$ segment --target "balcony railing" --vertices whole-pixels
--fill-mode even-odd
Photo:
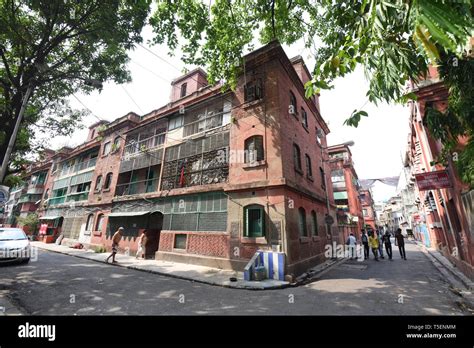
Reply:
[[[97,157],[89,159],[89,160],[78,163],[73,166],[64,168],[61,170],[59,176],[62,176],[77,172],[88,168],[93,167],[96,165]]]
[[[158,178],[153,179],[138,181],[129,183],[117,185],[115,193],[116,196],[124,196],[138,194],[153,192],[157,191],[158,185]]]
[[[213,115],[209,117],[195,121],[184,126],[183,135],[185,137],[190,136],[197,133],[212,129],[223,125],[223,113],[218,113],[220,114]]]
[[[49,205],[54,205],[61,204],[65,202],[66,196],[60,196],[52,198],[49,201]]]
[[[69,194],[66,199],[66,202],[70,202],[72,201],[76,202],[79,201],[83,201],[87,200],[89,195],[89,191],[84,191],[82,192],[78,192]]]
[[[130,143],[125,146],[124,153],[124,157],[126,157],[142,151],[158,147],[162,145],[164,143],[165,139],[165,134],[167,133],[161,133],[151,137],[141,140],[138,142]]]
[[[18,202],[19,203],[36,202],[41,199],[41,194],[36,195],[34,194],[29,194],[21,196]]]

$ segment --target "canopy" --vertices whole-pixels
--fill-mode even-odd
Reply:
[[[108,216],[111,217],[118,217],[135,216],[141,216],[152,213],[149,211],[142,211],[138,212],[114,212],[109,214]]]
[[[61,217],[62,216],[42,216],[44,217],[40,217],[39,220],[54,220]]]

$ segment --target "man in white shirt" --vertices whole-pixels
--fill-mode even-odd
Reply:
[[[355,237],[353,233],[350,233],[346,243],[348,245],[350,258],[353,259],[356,257],[356,246],[357,242]]]

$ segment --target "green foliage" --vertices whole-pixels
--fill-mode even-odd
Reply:
[[[127,51],[142,41],[141,32],[150,11],[151,0],[98,0],[84,1],[62,0],[0,0],[0,125],[0,160],[2,160],[22,103],[23,97],[30,83],[34,84],[33,94],[28,103],[26,111],[15,146],[9,172],[21,172],[25,154],[41,150],[45,146],[37,141],[37,136],[41,133],[48,134],[49,138],[59,135],[70,135],[78,126],[85,112],[72,109],[69,105],[67,99],[71,94],[78,92],[88,93],[99,87],[90,83],[91,79],[104,82],[111,81],[122,83],[130,81],[130,75],[126,67],[128,60]]]
[[[18,217],[17,219],[17,223],[21,226],[27,227],[29,231],[33,233],[35,232],[37,228],[39,223],[39,219],[37,214],[29,214],[25,217]]]
[[[107,250],[105,246],[104,245],[100,245],[102,246],[94,247],[94,252],[97,253],[103,253],[107,252]]]

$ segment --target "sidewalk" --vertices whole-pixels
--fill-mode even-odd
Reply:
[[[437,250],[433,248],[428,248],[420,242],[415,240],[413,241],[430,260],[438,270],[451,285],[451,291],[455,293],[466,301],[471,310],[474,310],[474,283],[460,271],[445,257]]]
[[[119,262],[115,264],[109,263],[111,265],[142,271],[153,273],[185,280],[231,288],[257,290],[281,289],[290,286],[289,282],[270,279],[259,281],[247,281],[243,280],[243,272],[224,270],[196,265],[156,260],[138,260],[133,256],[129,256],[121,254],[117,254],[116,259]],[[105,260],[109,253],[96,253],[92,250],[75,249],[65,246],[53,244],[48,244],[40,242],[31,242],[31,245],[43,250],[59,253],[98,262],[105,263]],[[237,278],[236,283],[229,280],[233,277]]]

